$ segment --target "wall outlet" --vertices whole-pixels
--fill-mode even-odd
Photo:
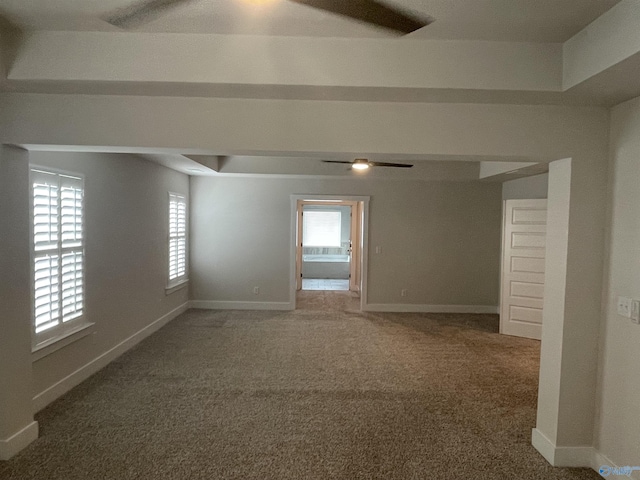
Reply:
[[[633,323],[638,324],[640,324],[640,301],[638,300],[633,300],[631,306],[631,315],[630,317]]]
[[[259,295],[260,291],[260,288],[257,286],[255,286],[253,290],[254,295]]]
[[[619,296],[617,304],[617,311],[618,315],[628,318],[631,318],[631,311],[632,301],[630,298]]]
[[[407,289],[402,289],[401,292],[401,297],[406,297],[407,295]]]
[[[375,248],[375,252],[376,254],[380,254],[381,252],[381,248],[380,246],[376,246]]]

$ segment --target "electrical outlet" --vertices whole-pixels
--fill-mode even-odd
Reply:
[[[375,248],[375,252],[376,254],[380,254],[381,252],[381,248],[380,246],[376,246]]]
[[[640,301],[636,300],[632,300],[631,311],[631,315],[630,317],[633,323],[638,324],[640,324]]]
[[[259,287],[257,286],[255,286],[253,290],[254,295],[259,295],[260,291]]]
[[[618,296],[617,311],[618,315],[628,318],[631,318],[631,308],[632,300],[629,298],[620,296],[619,298]]]
[[[406,297],[407,295],[407,289],[402,289],[401,292],[401,297]]]

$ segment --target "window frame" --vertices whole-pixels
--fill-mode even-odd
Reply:
[[[189,206],[188,197],[186,194],[173,191],[168,191],[167,198],[168,200],[166,214],[167,223],[166,250],[167,260],[165,272],[167,279],[167,283],[164,294],[168,295],[185,287],[189,281]],[[184,253],[185,262],[184,269],[184,273],[172,279],[170,270],[171,266],[171,242],[172,238],[171,233],[171,205],[173,197],[177,197],[184,202],[185,212],[185,221],[184,242],[185,246]]]
[[[32,351],[35,360],[43,357],[91,333],[90,329],[94,324],[88,321],[86,301],[86,190],[84,174],[76,172],[34,164],[29,164],[29,215],[30,253],[31,311],[31,323]],[[36,251],[35,233],[34,182],[36,177],[41,175],[54,175],[58,182],[58,202],[60,202],[61,182],[59,177],[69,177],[80,181],[82,188],[81,244],[76,247],[63,247],[61,234],[60,209],[58,213],[58,238],[56,242],[56,251],[60,254],[66,250],[80,250],[82,262],[81,268],[82,288],[82,313],[66,322],[62,321],[62,272],[59,273],[58,284],[60,308],[60,324],[40,332],[36,333],[36,295],[35,262],[41,252]]]

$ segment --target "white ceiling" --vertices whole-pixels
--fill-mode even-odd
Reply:
[[[434,17],[434,23],[409,35],[413,38],[461,39],[527,42],[564,42],[621,0],[388,0],[390,4]],[[291,36],[356,37],[377,37],[394,36],[385,31],[285,0],[272,0],[268,3],[256,4],[256,0],[193,0],[167,12],[163,16],[135,30],[143,32],[274,35]],[[19,26],[26,29],[53,30],[113,31],[117,29],[99,18],[107,13],[131,4],[134,0],[1,0],[0,13]]]
[[[412,39],[450,39],[553,43],[565,42],[621,1],[619,0],[384,0],[388,3],[436,18],[434,23],[407,36]],[[405,50],[412,45],[423,48],[424,42],[390,43],[398,41],[394,35],[376,28],[285,0],[273,0],[269,3],[256,4],[259,0],[188,0],[185,4],[167,11],[160,17],[134,30],[143,33],[171,33],[369,38],[377,37],[390,40],[353,42],[344,40],[274,38],[269,40],[252,37],[245,38],[262,45],[271,42],[295,43],[310,42],[321,44],[336,42],[347,45],[367,44],[394,45]],[[150,150],[137,152],[147,159],[191,175],[310,175],[326,178],[356,177],[348,166],[322,163],[319,157],[289,157],[286,151],[281,158],[276,152],[251,152],[252,156],[219,156],[233,152]],[[22,29],[120,32],[103,20],[108,14],[141,0],[0,0],[0,14]],[[380,158],[362,153],[371,160],[410,162],[416,165],[411,169],[374,169],[365,175],[370,178],[473,181],[478,179],[480,161],[497,161],[492,158],[432,158],[428,156]],[[452,101],[438,96],[456,96],[458,102],[463,101],[466,90],[462,88],[396,88],[393,95],[383,88],[349,88],[335,85],[332,98],[325,92],[303,91],[299,98],[373,101]],[[88,82],[42,82],[44,94],[57,90],[75,93],[126,94],[140,95],[167,94],[166,88],[176,89],[176,82],[102,81],[100,75]],[[233,93],[225,95],[220,82],[201,85],[197,81],[181,85],[180,95],[189,96],[254,98],[245,84],[233,85]],[[539,91],[495,91],[499,101],[506,103],[535,103],[527,93],[546,96],[538,103],[561,102],[559,90]],[[114,38],[129,41],[145,41],[155,46],[161,36],[143,35],[101,35],[81,34],[85,37]],[[492,179],[500,181],[541,172],[519,169]],[[15,82],[4,87],[37,92],[38,82]],[[558,45],[514,46],[512,48],[559,49]],[[487,88],[481,101],[488,103],[493,92]],[[181,36],[165,35],[164,41],[177,42]],[[331,159],[351,160],[356,157],[351,153]],[[242,41],[244,37],[230,37],[224,41]],[[637,88],[634,75],[621,75],[632,80]],[[204,35],[192,35],[190,39],[204,39]],[[69,54],[67,49],[59,48],[60,55]],[[303,84],[297,86],[298,90],[314,86]],[[505,100],[504,95],[514,95],[513,101]],[[288,90],[286,98],[298,98]],[[31,148],[56,149],[42,145]],[[508,61],[508,73],[515,67]],[[110,149],[96,147],[94,151],[106,151]],[[450,45],[452,42],[426,42]],[[544,171],[546,165],[533,166]],[[56,147],[71,150],[79,147]],[[534,159],[512,159],[530,162]],[[342,48],[339,61],[345,56]],[[540,66],[534,57],[531,63]],[[377,67],[381,58],[375,57]]]

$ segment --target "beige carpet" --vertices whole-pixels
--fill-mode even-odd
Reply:
[[[535,418],[539,342],[496,335],[497,317],[489,315],[367,314],[339,311],[252,312],[191,310],[37,415],[42,437],[9,462],[0,462],[0,478],[21,480],[166,479],[594,479],[601,477],[589,469],[553,469],[529,444]]]
[[[346,312],[356,312],[360,310],[360,297],[358,293],[347,291],[329,291],[307,290],[301,290],[296,293],[296,309],[301,310],[341,311]]]

